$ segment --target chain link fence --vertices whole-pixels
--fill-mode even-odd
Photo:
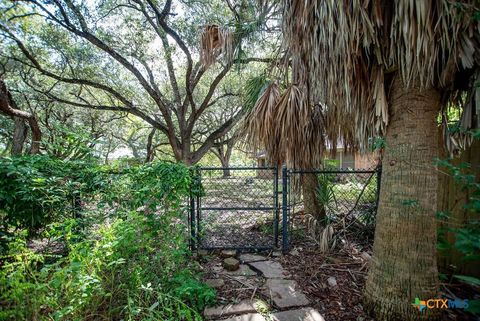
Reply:
[[[326,247],[331,246],[332,235],[341,230],[345,238],[350,233],[355,233],[355,240],[362,239],[369,243],[373,237],[380,182],[380,169],[357,170],[293,169],[284,168],[280,170],[274,167],[248,167],[226,168],[204,167],[196,170],[196,179],[201,192],[190,200],[190,227],[193,248],[212,249],[265,250],[280,247],[285,250],[294,245],[315,246]]]
[[[362,170],[327,170],[319,169],[311,170],[297,169],[287,170],[287,176],[288,193],[286,210],[288,211],[289,245],[302,243],[304,245],[318,246],[325,248],[331,245],[332,235],[341,230],[345,238],[350,234],[355,234],[355,240],[364,240],[367,244],[373,238],[380,185],[380,168]]]

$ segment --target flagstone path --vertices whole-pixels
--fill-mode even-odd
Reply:
[[[273,258],[255,254],[242,254],[237,257],[236,253],[224,251],[220,256],[229,262],[224,265],[224,269],[217,271],[218,279],[209,279],[208,283],[215,287],[216,286],[220,287],[224,285],[223,277],[242,277],[247,284],[249,278],[255,278],[255,283],[261,282],[258,285],[265,297],[269,298],[267,302],[257,299],[245,300],[238,303],[206,308],[204,312],[205,319],[210,320],[235,321],[324,321],[324,318],[314,309],[309,307],[310,302],[303,292],[299,288],[298,284],[290,278],[289,273],[282,267],[280,263]],[[225,267],[229,269],[231,264],[235,265],[234,260],[238,260],[238,269],[234,271],[228,271]]]

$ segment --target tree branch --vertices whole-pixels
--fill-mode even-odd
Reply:
[[[194,152],[191,158],[191,162],[194,163],[198,162],[201,158],[206,153],[211,149],[217,139],[225,135],[237,122],[239,120],[243,117],[244,113],[245,112],[241,111],[225,122],[216,130],[211,133],[206,139],[204,143]]]
[[[0,112],[12,117],[17,117],[28,121],[30,127],[32,131],[32,142],[30,152],[32,154],[37,154],[40,150],[40,146],[42,135],[37,119],[35,115],[21,110],[17,108],[16,104],[6,86],[5,82],[0,79]]]

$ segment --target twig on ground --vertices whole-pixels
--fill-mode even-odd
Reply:
[[[255,287],[255,288],[251,296],[250,300],[254,300],[253,299],[255,296],[256,292],[258,288],[259,287]]]

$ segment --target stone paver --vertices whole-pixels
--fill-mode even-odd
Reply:
[[[267,260],[267,258],[263,256],[254,254],[250,254],[246,253],[247,254],[241,254],[239,257],[240,260],[245,263],[255,262],[259,261],[263,261]]]
[[[251,269],[250,268],[249,266],[244,264],[240,264],[238,269],[235,271],[227,271],[225,272],[229,275],[240,276],[257,276],[257,273]]]
[[[278,308],[283,309],[300,306],[305,306],[309,304],[309,301],[305,295],[300,291],[298,284],[294,280],[276,279],[268,279],[265,284],[268,292],[273,302]]]
[[[222,320],[223,321],[267,321],[267,319],[265,317],[258,313],[248,313],[250,314],[245,314],[238,316]]]
[[[235,250],[222,250],[220,254],[220,255],[222,258],[235,257],[237,253],[237,251]]]
[[[280,311],[263,315],[256,311],[267,311],[273,309],[264,302],[262,307],[261,301],[245,300],[239,303],[215,307],[209,307],[204,310],[204,315],[207,320],[237,321],[325,321],[323,317],[314,309],[308,306],[310,302],[294,280],[287,279],[288,275],[287,271],[283,269],[280,263],[274,260],[269,260],[264,256],[253,254],[241,254],[238,260],[233,257],[228,257],[223,260],[222,264],[225,269],[223,273],[223,277],[245,280],[245,285],[249,285],[252,281],[255,283],[259,282],[258,286],[262,285],[263,281],[259,281],[258,275],[256,271],[260,271],[263,277],[262,280],[266,280],[263,289],[270,298],[274,308]],[[220,287],[224,285],[224,280],[220,278],[207,279],[206,283],[213,287]],[[216,271],[220,268],[220,263],[214,266],[214,270]],[[329,280],[331,286],[333,281]],[[257,278],[252,278],[252,276],[257,276]],[[246,264],[240,264],[241,261]]]
[[[237,304],[231,304],[222,306],[214,307],[209,307],[205,308],[204,312],[204,316],[209,319],[213,319],[217,318],[224,317],[241,314],[252,313],[256,313],[255,304],[254,300],[244,300]]]
[[[233,258],[229,257],[231,258],[226,258],[223,262],[223,264],[222,264],[225,269],[229,271],[234,271],[238,269],[240,264],[240,263],[237,259]]]
[[[223,286],[225,282],[224,281],[223,279],[218,279],[218,278],[216,279],[206,279],[205,282],[207,285],[213,288],[219,288]]]
[[[267,278],[284,278],[289,275],[288,274],[283,268],[279,262],[269,260],[267,261],[263,261],[248,263],[249,265],[258,270]]]
[[[274,313],[271,319],[273,321],[325,321],[318,311],[312,308],[302,308],[302,309],[286,311]]]

